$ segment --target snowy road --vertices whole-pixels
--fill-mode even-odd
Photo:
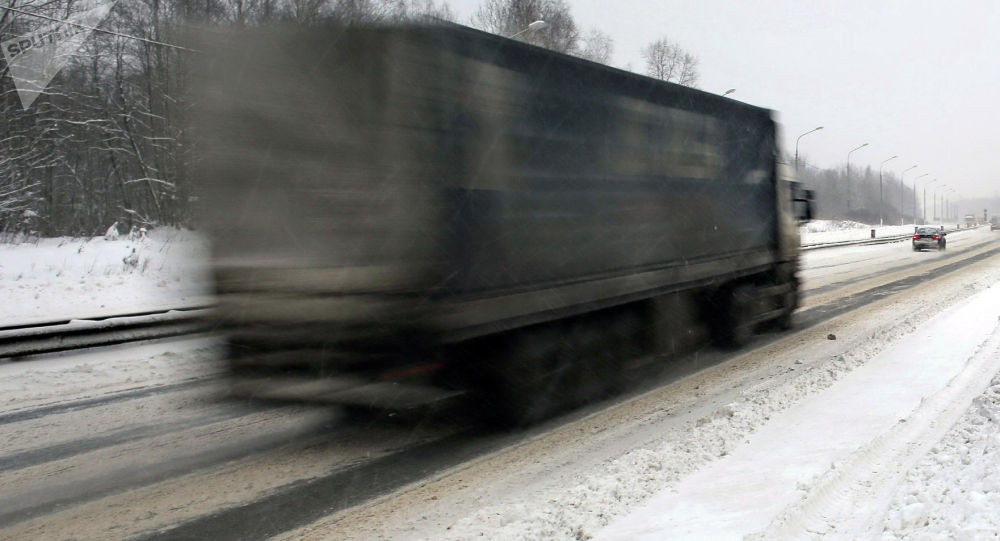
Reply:
[[[666,369],[626,395],[514,434],[476,434],[463,427],[440,423],[364,425],[344,422],[336,411],[321,408],[253,406],[220,402],[214,344],[204,337],[0,366],[0,538],[121,538],[162,534],[182,538],[469,538],[628,538],[643,532],[656,539],[685,525],[697,536],[709,514],[731,518],[710,521],[720,534],[800,537],[811,532],[876,537],[909,534],[924,526],[950,532],[944,518],[961,511],[976,532],[999,527],[980,511],[1000,496],[990,491],[984,474],[966,499],[956,491],[941,496],[942,490],[970,477],[979,459],[962,454],[964,440],[979,442],[988,458],[1000,445],[992,435],[978,437],[982,411],[1000,417],[991,380],[997,371],[997,292],[989,287],[1000,279],[1000,245],[987,230],[949,234],[948,251],[915,253],[906,243],[828,249],[806,253],[803,272],[805,299],[799,321],[812,326],[798,332],[765,336],[739,355],[707,350]],[[759,490],[775,495],[762,506]],[[921,479],[938,479],[928,488]]]

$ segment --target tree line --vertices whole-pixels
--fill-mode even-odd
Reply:
[[[336,23],[346,25],[395,23],[431,17],[468,24],[477,28],[602,63],[609,63],[614,49],[612,37],[598,28],[580,29],[564,0],[484,0],[469,21],[458,21],[448,4],[434,0],[132,0],[117,2],[100,28],[114,33],[94,32],[29,109],[23,110],[5,59],[0,55],[0,231],[34,232],[43,236],[99,234],[116,221],[126,228],[161,224],[180,225],[191,224],[191,203],[198,197],[187,173],[197,150],[185,130],[187,103],[185,75],[191,52],[161,44],[181,44],[183,30],[189,22],[251,26],[285,22],[309,25]],[[663,37],[641,50],[648,76],[692,86],[697,83],[697,58]],[[75,0],[8,0],[8,6],[59,21],[95,5]],[[0,7],[0,42],[21,36],[52,22]],[[536,19],[546,21],[546,29],[536,32],[520,32]]]
[[[920,223],[924,214],[923,185],[929,179],[925,177],[917,181],[917,191],[913,187],[913,173],[902,181],[899,176],[888,170],[882,172],[881,179],[877,169],[852,165],[849,172],[846,165],[826,168],[818,168],[801,159],[797,176],[806,186],[815,191],[819,218],[852,220],[868,224],[878,224],[880,219],[887,225],[898,225],[902,223]],[[926,214],[928,221],[932,221],[933,189],[927,189]]]

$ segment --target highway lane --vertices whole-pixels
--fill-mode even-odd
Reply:
[[[799,276],[801,281],[805,307],[812,306],[909,275],[928,271],[1000,245],[1000,233],[991,232],[988,227],[954,232],[947,235],[947,250],[913,252],[910,241],[864,246],[850,246],[803,252]]]

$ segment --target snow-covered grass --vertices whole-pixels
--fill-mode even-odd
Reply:
[[[62,237],[37,239],[9,238],[0,244],[0,325],[73,317],[83,317],[208,303],[205,258],[205,243],[201,236],[191,231],[171,228],[151,230],[146,238],[130,239],[124,236],[108,241],[105,237],[81,238]]]
[[[914,231],[915,224],[874,226],[853,221],[845,220],[813,220],[800,228],[801,242],[805,245],[867,239],[871,237],[871,230],[876,229],[876,238],[881,237],[909,234]]]

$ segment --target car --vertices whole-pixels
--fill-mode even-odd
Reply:
[[[912,246],[914,251],[922,251],[923,249],[934,248],[940,251],[946,249],[946,233],[940,229],[932,227],[921,227],[916,229],[915,233],[912,238]]]

